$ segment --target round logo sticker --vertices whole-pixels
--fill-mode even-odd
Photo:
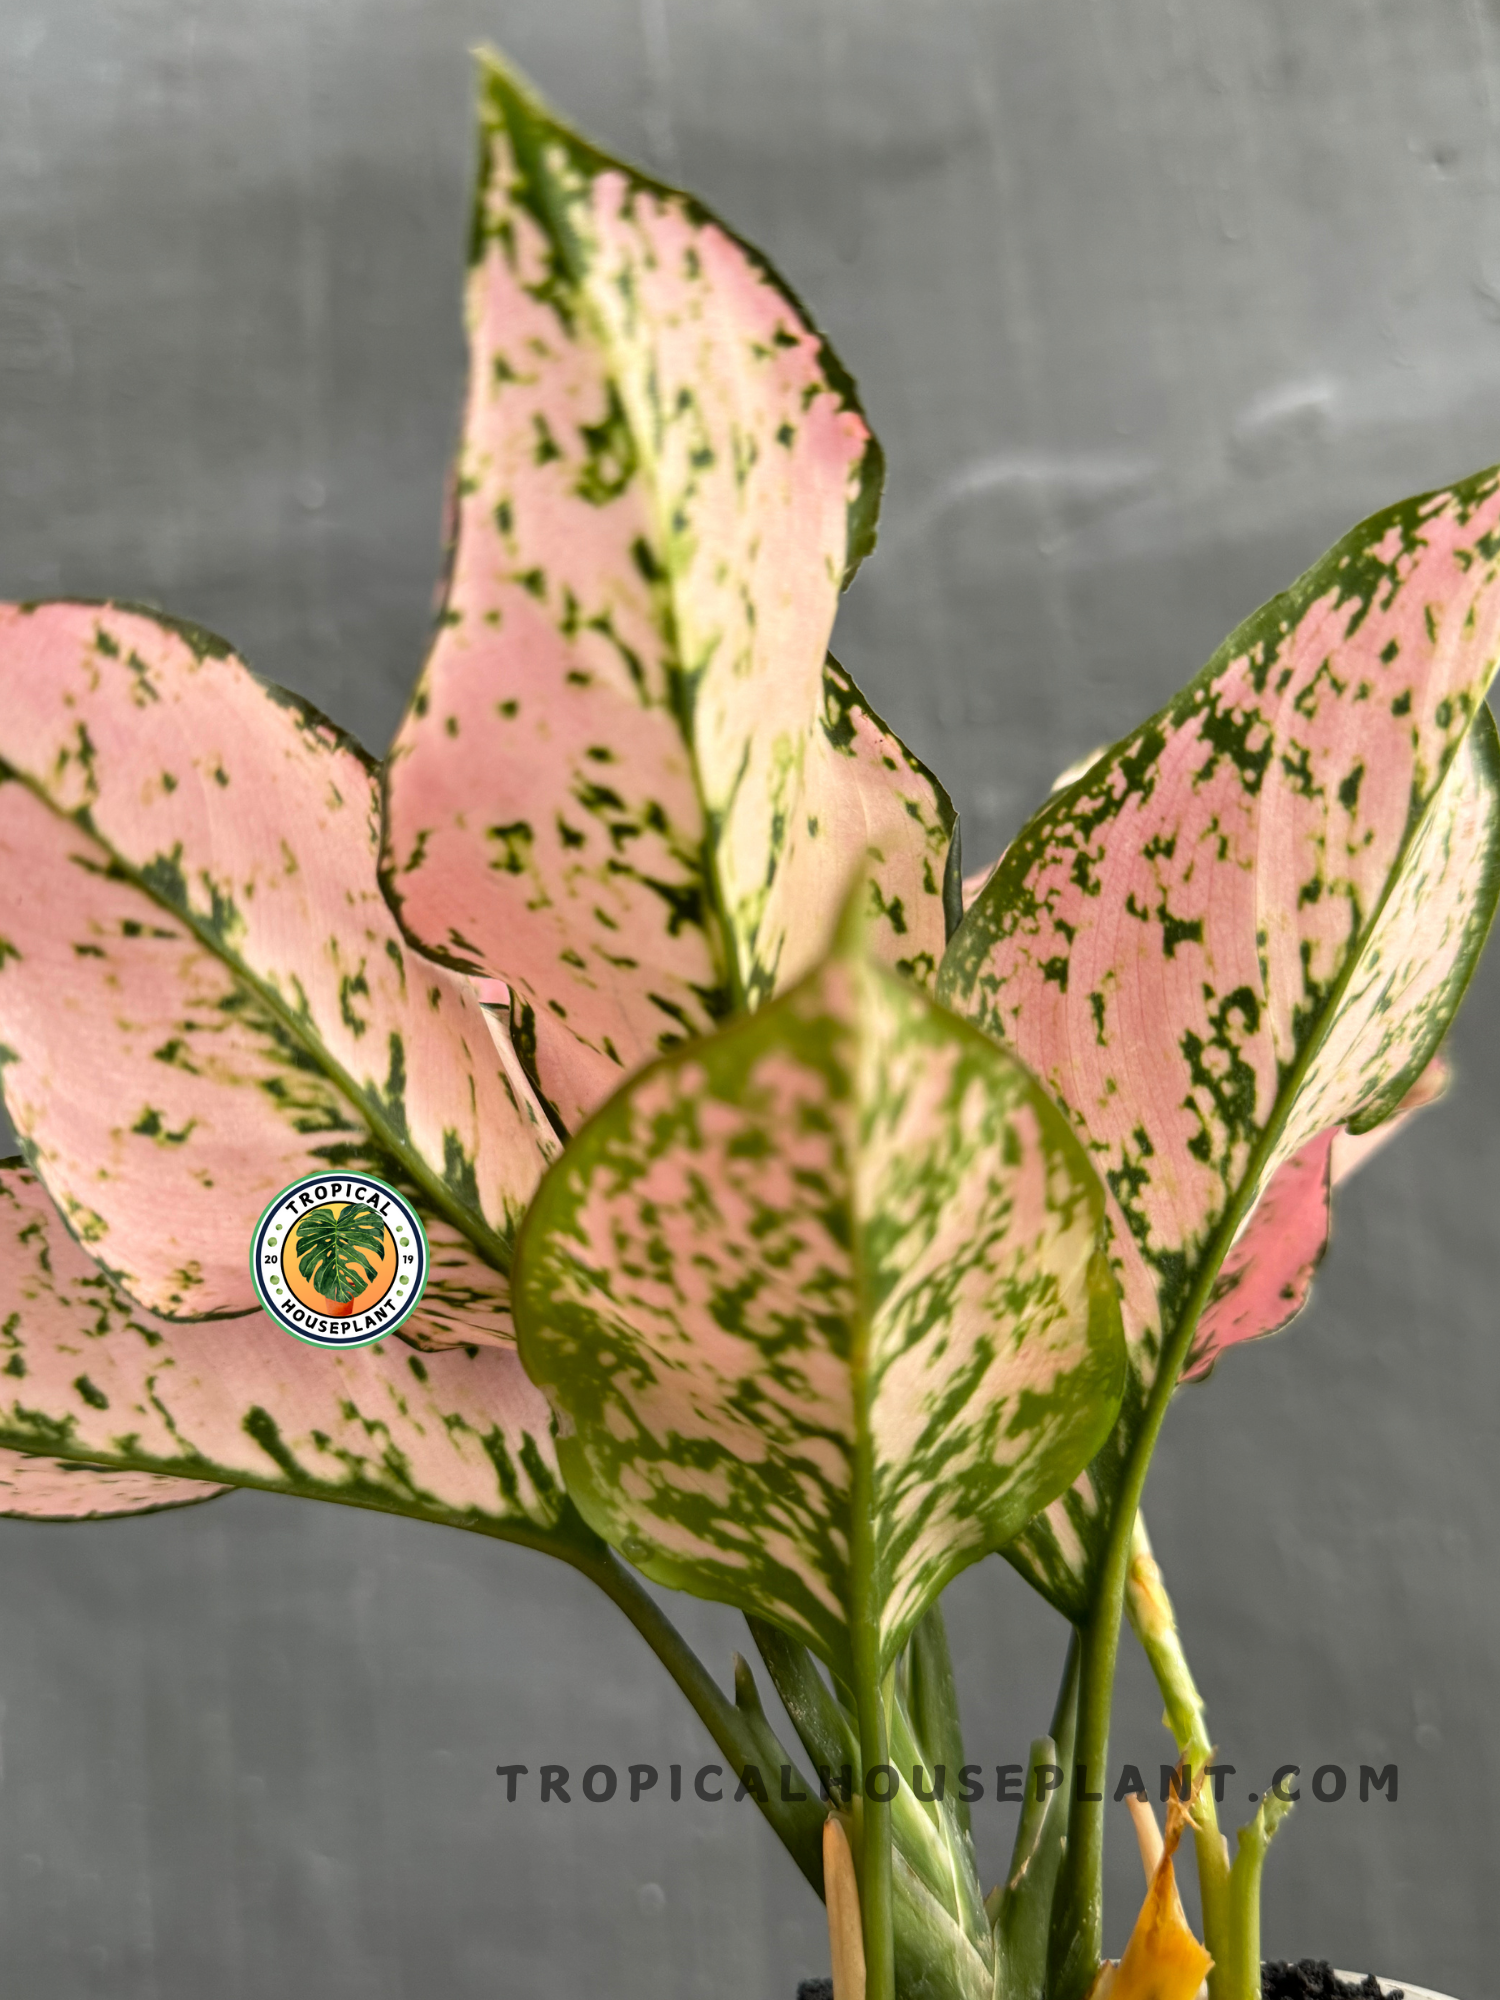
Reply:
[[[263,1212],[252,1239],[250,1262],[253,1281],[266,1312],[286,1331],[311,1344],[338,1349],[376,1341],[399,1326],[419,1303],[428,1276],[429,1248],[421,1222],[408,1200],[387,1184],[368,1176],[313,1175],[285,1188]]]

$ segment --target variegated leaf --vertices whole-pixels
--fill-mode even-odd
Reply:
[[[1425,1068],[1392,1114],[1378,1125],[1340,1128],[1335,1132],[1330,1157],[1330,1185],[1335,1188],[1350,1178],[1402,1131],[1416,1115],[1442,1099],[1450,1088],[1453,1071],[1445,1054],[1439,1053]]]
[[[825,650],[840,586],[872,543],[882,463],[848,377],[778,276],[693,201],[600,154],[567,128],[496,58],[482,72],[482,164],[468,304],[471,363],[450,589],[433,652],[393,751],[387,779],[385,888],[410,938],[449,965],[514,986],[517,1034],[560,1121],[571,1128],[643,1060],[787,986],[817,959],[853,866],[868,867],[876,953],[928,980],[944,947],[944,883],[954,818],[944,791],[871,711]]]
[[[1086,1463],[1111,1422],[1124,1369],[1117,1305],[1101,1246],[1102,1195],[1082,1150],[1038,1083],[996,1044],[863,955],[857,923],[847,918],[832,958],[755,1016],[653,1064],[594,1115],[544,1181],[519,1240],[514,1284],[522,1357],[560,1412],[560,1459],[570,1492],[591,1524],[655,1579],[741,1605],[805,1639],[847,1679],[857,1626],[888,1660],[948,1578],[1006,1540]]]
[[[110,606],[53,604],[0,609],[0,1046],[7,1106],[30,1158],[78,1236],[136,1301],[174,1317],[213,1317],[255,1310],[247,1250],[257,1215],[284,1184],[321,1166],[359,1165],[404,1185],[425,1216],[433,1253],[428,1302],[408,1325],[418,1340],[509,1338],[506,1271],[513,1229],[555,1141],[517,1072],[510,1078],[469,983],[408,950],[376,885],[377,798],[369,762],[320,715],[253,678],[219,641],[146,613]]]
[[[960,887],[961,911],[967,911],[977,899],[998,868],[1004,852],[999,857],[962,877]],[[1070,763],[1053,781],[1050,787],[1050,794],[1054,795],[1075,782],[1104,754],[1108,746],[1104,745],[1096,748]]]
[[[1196,1327],[1183,1379],[1203,1379],[1227,1347],[1283,1329],[1306,1304],[1314,1275],[1329,1245],[1332,1191],[1416,1113],[1438,1099],[1447,1085],[1447,1064],[1437,1056],[1420,1077],[1395,1114],[1366,1133],[1355,1134],[1340,1126],[1330,1127],[1280,1162],[1223,1260],[1211,1294]]]
[[[1392,1115],[1428,1064],[1456,1008],[1490,924],[1496,893],[1496,735],[1484,702],[1500,631],[1500,498],[1494,471],[1394,507],[1356,529],[1289,591],[1246,621],[1182,695],[1049,802],[1013,843],[952,941],[938,990],[1017,1049],[1071,1114],[1109,1188],[1114,1250],[1140,1393],[1126,1398],[1127,1428],[1086,1482],[1030,1534],[1020,1559],[1076,1608],[1096,1524],[1109,1514],[1115,1456],[1130,1447],[1129,1418],[1162,1365],[1180,1370],[1225,1261],[1263,1194],[1275,1190],[1281,1222],[1268,1221],[1258,1246],[1284,1266],[1256,1289],[1233,1263],[1222,1310],[1237,1339],[1284,1319],[1285,1285],[1303,1289],[1317,1218],[1291,1184],[1313,1189],[1341,1132],[1367,1132]]]
[[[0,1516],[50,1522],[94,1520],[181,1508],[216,1498],[231,1490],[228,1486],[145,1473],[105,1470],[80,1462],[0,1448]]]
[[[545,1401],[527,1380],[513,1349],[475,1348],[424,1357],[396,1341],[336,1353],[299,1343],[260,1315],[226,1323],[181,1324],[142,1310],[123,1297],[69,1236],[34,1176],[17,1162],[0,1166],[0,1450],[37,1453],[43,1492],[55,1460],[81,1462],[96,1481],[110,1475],[143,1504],[180,1502],[185,1486],[246,1486],[381,1509],[543,1544],[556,1532],[564,1504]]]

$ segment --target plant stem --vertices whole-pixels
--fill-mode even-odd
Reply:
[[[1223,1983],[1219,1990],[1225,2000],[1260,2000],[1262,1988],[1260,1930],[1260,1890],[1265,1855],[1276,1830],[1291,1808],[1291,1802],[1271,1791],[1264,1794],[1254,1818],[1238,1832],[1236,1856],[1227,1883],[1229,1937]]]
[[[878,1671],[878,1629],[872,1620],[858,1621],[854,1649],[854,1680],[861,1748],[861,1853],[860,1884],[866,1968],[866,2000],[894,2000],[894,1931],[890,1803],[870,1796],[869,1779],[876,1766],[886,1766],[881,1784],[888,1783],[888,1743],[884,1693]]]
[[[1167,1726],[1196,1780],[1200,1778],[1212,1755],[1203,1700],[1192,1677],[1162,1574],[1153,1554],[1143,1518],[1138,1511],[1133,1531],[1125,1608],[1162,1692]],[[1191,1807],[1201,1896],[1204,1943],[1216,1962],[1208,1977],[1209,2000],[1230,2000],[1231,1960],[1230,1860],[1226,1841],[1218,1826],[1212,1784],[1199,1784]]]
[[[895,1937],[891,1798],[894,1794],[889,1768],[887,1702],[894,1702],[895,1664],[882,1674],[882,1594],[876,1546],[877,1493],[871,1426],[860,1421],[852,1461],[848,1535],[848,1614],[850,1679],[860,1743],[859,1870],[866,1971],[866,2000],[895,2000]],[[872,1385],[867,1344],[854,1357],[855,1405],[867,1414]],[[885,1799],[871,1797],[870,1780],[876,1766],[887,1766],[881,1777]],[[860,1323],[868,1330],[872,1315],[861,1310]]]
[[[1049,1731],[1065,1762],[1071,1761],[1076,1732],[1078,1693],[1081,1664],[1081,1640],[1077,1627],[1072,1627]]]
[[[1087,1619],[1081,1626],[1083,1657],[1076,1760],[1087,1775],[1084,1789],[1092,1789],[1095,1772],[1102,1781],[1107,1765],[1112,1690],[1133,1534],[1145,1481],[1167,1408],[1190,1350],[1193,1334],[1225,1252],[1249,1202],[1255,1168],[1272,1140],[1268,1132],[1237,1197],[1221,1220],[1214,1251],[1203,1260],[1173,1328],[1162,1347],[1133,1439],[1130,1435],[1135,1403],[1129,1383],[1113,1437],[1129,1439],[1113,1497],[1105,1545]],[[1075,1800],[1067,1851],[1053,1915],[1049,1957],[1048,2000],[1084,2000],[1098,1970],[1102,1952],[1102,1890],[1103,1824],[1102,1801],[1081,1804]]]
[[[757,1800],[758,1807],[816,1892],[823,1896],[822,1829],[826,1811],[818,1802],[818,1787],[790,1765],[787,1754],[754,1701],[737,1704],[726,1697],[698,1657],[648,1593],[601,1539],[592,1549],[580,1538],[565,1551],[549,1544],[549,1552],[558,1554],[605,1592],[631,1622],[674,1679],[740,1780],[751,1764],[760,1771],[766,1796]],[[782,1784],[783,1767],[791,1768],[790,1783]],[[803,1799],[785,1799],[784,1792],[803,1793]]]
[[[1082,1655],[1074,1764],[1084,1775],[1074,1794],[1067,1847],[1053,1909],[1049,1951],[1048,2000],[1085,2000],[1103,1957],[1103,1801],[1080,1802],[1076,1791],[1102,1791],[1107,1770],[1112,1693],[1135,1519],[1150,1460],[1186,1349],[1187,1334],[1176,1343],[1177,1351],[1164,1355],[1122,1470],[1090,1613],[1079,1627]],[[1129,1420],[1122,1410],[1121,1426]]]
[[[598,1585],[630,1620],[678,1684],[737,1775],[751,1762],[776,1776],[759,1808],[818,1895],[823,1897],[822,1844],[827,1807],[818,1801],[818,1788],[792,1766],[788,1790],[806,1792],[807,1802],[782,1801],[779,1774],[789,1759],[755,1703],[729,1701],[665,1614],[605,1543],[584,1526],[569,1505],[558,1532],[511,1531],[504,1537],[560,1558]],[[890,1809],[855,1798],[853,1832],[862,1833],[861,1872],[869,1873],[870,1823],[885,1827],[887,1979],[884,1989],[869,1981],[866,2000],[894,2000],[895,1911],[901,1909],[907,1983],[922,1986],[936,2000],[991,2000],[992,1978],[989,1965],[974,1949],[955,1920],[904,1862],[895,1881],[889,1835]],[[884,1704],[877,1689],[880,1722],[877,1753],[867,1761],[885,1761]],[[861,1896],[867,1952],[870,1933],[868,1899]],[[842,1728],[830,1737],[830,1750],[838,1750],[843,1740]],[[737,1680],[750,1678],[741,1661]]]
[[[1080,1630],[1081,1651],[1078,1720],[1072,1771],[1064,1780],[1071,1788],[1066,1852],[1053,1908],[1049,1945],[1048,1992],[1053,2000],[1084,2000],[1096,1976],[1102,1953],[1102,1879],[1104,1823],[1102,1801],[1082,1794],[1102,1792],[1108,1757],[1111,1695],[1117,1654],[1124,1579],[1122,1564],[1118,1580],[1108,1575],[1088,1621]]]

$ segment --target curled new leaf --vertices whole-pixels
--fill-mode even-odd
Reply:
[[[1224,1272],[1219,1337],[1207,1318],[1199,1365],[1221,1344],[1279,1323],[1304,1294],[1327,1204],[1316,1193],[1332,1147],[1379,1126],[1406,1101],[1447,1030],[1489,927],[1496,895],[1497,746],[1485,699],[1500,633],[1500,476],[1492,471],[1392,508],[1356,529],[1296,585],[1246,621],[1182,695],[1050,801],[1013,842],[956,934],[940,975],[940,993],[1015,1047],[1068,1111],[1106,1183],[1134,1377],[1122,1432],[1087,1484],[1030,1534],[1020,1557],[1060,1604],[1077,1616],[1117,1469],[1159,1370],[1176,1379]],[[1237,1240],[1270,1262],[1253,1283],[1232,1261]],[[1262,1196],[1274,1207],[1253,1245],[1248,1230]]]
[[[481,70],[482,159],[469,290],[470,382],[457,485],[457,536],[448,595],[433,653],[393,749],[387,784],[385,886],[410,938],[460,971],[507,980],[543,1093],[569,1129],[640,1063],[798,978],[819,955],[852,867],[867,867],[873,942],[881,958],[930,980],[945,939],[943,888],[954,819],[944,791],[882,724],[826,650],[840,586],[873,542],[881,459],[848,377],[775,272],[696,203],[598,152],[549,112],[497,58]]]
[[[1114,1417],[1123,1365],[1117,1303],[1101,1246],[1103,1196],[1082,1149],[1038,1083],[1001,1047],[865,957],[848,920],[833,955],[786,995],[719,1035],[658,1060],[597,1112],[544,1181],[517,1244],[516,1307],[524,1362],[559,1410],[559,1457],[569,1490],[592,1525],[655,1579],[739,1604],[805,1639],[847,1680],[857,1627],[888,1661],[949,1577],[1011,1535],[1086,1464]]]
[[[30,1159],[78,1237],[139,1303],[174,1318],[215,1317],[255,1310],[247,1253],[255,1218],[285,1184],[321,1167],[361,1166],[403,1186],[424,1215],[434,1255],[427,1298],[409,1325],[426,1342],[510,1336],[506,1279],[512,1231],[554,1142],[542,1116],[501,1062],[491,1026],[468,982],[408,951],[376,886],[376,783],[366,758],[312,709],[253,678],[220,641],[152,615],[115,606],[60,603],[0,609],[0,1040],[7,1107]]]

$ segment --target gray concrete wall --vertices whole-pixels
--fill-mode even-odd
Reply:
[[[974,860],[997,848],[1064,762],[1131,723],[1192,673],[1226,630],[1374,505],[1500,457],[1500,18],[1487,0],[649,0],[0,0],[0,593],[147,596],[214,628],[380,748],[422,651],[462,365],[457,299],[469,159],[467,46],[496,38],[602,140],[699,191],[785,268],[858,376],[893,467],[881,546],[846,603],[836,645],[867,690],[956,791]],[[696,1760],[705,1740],[633,1633],[582,1583],[528,1554],[379,1518],[241,1495],[185,1515],[74,1530],[0,1523],[0,1981],[17,1999],[459,2000],[547,1993],[778,2000],[827,1959],[817,1908],[749,1807],[505,1805],[497,1761]],[[1314,1307],[1286,1338],[1236,1355],[1173,1410],[1148,1508],[1225,1756],[1261,1777],[1271,1761],[1399,1762],[1400,1803],[1304,1805],[1268,1865],[1266,1948],[1402,1973],[1475,2000],[1493,1990],[1500,1650],[1496,1170],[1500,1163],[1499,962],[1480,975],[1456,1038],[1460,1087],[1350,1189]],[[998,1562],[949,1594],[975,1755],[1017,1758],[1046,1715],[1062,1632]],[[1116,1748],[1151,1768],[1167,1750],[1144,1672],[1126,1656]],[[1113,1829],[1111,1940],[1118,1948],[1138,1889],[1124,1828]],[[688,1604],[685,1621],[720,1667],[737,1637],[729,1613]],[[1008,1815],[984,1807],[985,1868],[1001,1870]]]

